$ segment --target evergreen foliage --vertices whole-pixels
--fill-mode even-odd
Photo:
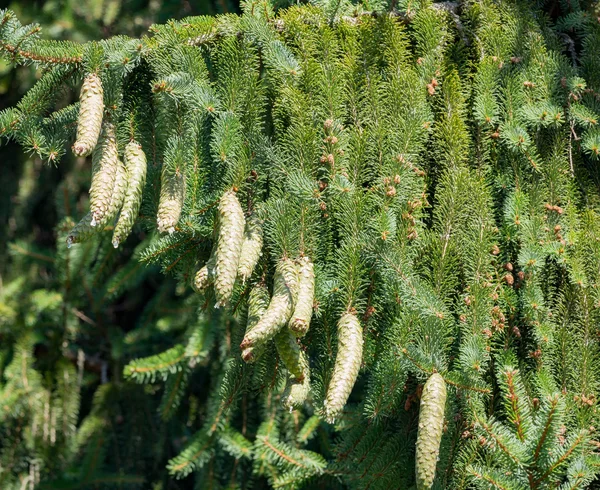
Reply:
[[[322,0],[284,8],[272,2],[247,0],[240,15],[202,16],[156,24],[140,39],[121,36],[86,44],[42,39],[38,25],[23,25],[11,10],[0,11],[0,54],[11,63],[35,66],[41,77],[18,104],[0,112],[0,135],[59,168],[73,157],[67,152],[79,134],[76,167],[57,188],[56,246],[41,249],[32,241],[11,242],[11,265],[0,285],[0,432],[1,488],[331,488],[574,489],[600,486],[597,400],[600,395],[600,166],[600,7],[585,1],[470,0],[436,3],[428,0],[364,3]],[[84,159],[97,128],[98,93],[103,97],[102,130],[90,162]],[[93,99],[61,106],[60,91],[88,94],[93,79]],[[91,185],[89,196],[76,192],[82,182]]]

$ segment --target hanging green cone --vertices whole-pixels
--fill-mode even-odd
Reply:
[[[141,145],[136,141],[132,141],[127,144],[124,154],[124,161],[127,173],[127,186],[124,201],[114,233],[112,243],[116,249],[122,241],[126,239],[130,232],[137,217],[142,200],[142,196],[146,178],[147,163],[145,154],[142,149]]]
[[[416,474],[417,490],[429,490],[432,486],[435,478],[437,461],[443,432],[445,405],[447,392],[444,380],[440,374],[434,373],[429,378],[424,386],[421,398],[416,449]]]
[[[307,398],[310,386],[310,372],[308,359],[306,354],[298,344],[296,338],[287,328],[283,328],[275,337],[275,344],[280,357],[289,372],[287,383],[282,398],[282,403],[285,409],[290,411],[301,407]]]
[[[274,286],[273,295],[267,309],[253,329],[247,332],[241,344],[244,359],[251,358],[253,349],[264,344],[275,336],[280,329],[288,322],[293,311],[294,303],[294,299],[297,294],[298,280],[296,267],[292,261],[288,259],[283,259],[278,263],[274,278]]]
[[[303,378],[306,366],[306,357],[298,343],[295,336],[286,328],[283,328],[275,335],[274,340],[279,355],[284,364],[293,376],[300,380]]]
[[[298,296],[293,314],[289,324],[290,330],[298,337],[303,337],[308,330],[313,310],[315,282],[314,271],[314,265],[307,256],[300,259],[299,268],[299,279]]]
[[[73,244],[80,243],[88,239],[99,231],[99,227],[91,226],[92,216],[89,211],[73,228],[69,233],[66,240],[68,249],[69,247],[70,249]]]
[[[76,156],[87,156],[91,154],[97,143],[100,135],[104,109],[103,98],[103,90],[101,81],[98,75],[94,73],[90,73],[84,79],[80,94],[80,104],[76,140],[72,148],[73,152]]]
[[[244,214],[234,191],[228,191],[221,198],[218,209],[219,217],[218,233],[216,253],[216,262],[214,286],[217,302],[216,307],[226,306],[230,300],[237,275],[238,268],[244,235],[245,221]]]
[[[295,409],[299,409],[305,402],[308,396],[310,389],[310,372],[307,364],[306,370],[301,381],[292,375],[290,374],[287,381],[286,387],[282,396],[282,404],[285,409],[291,411]]]
[[[329,423],[333,423],[335,419],[342,411],[356,381],[362,360],[363,342],[362,328],[356,315],[347,312],[343,314],[338,323],[338,342],[337,355],[331,379],[325,401],[325,418]]]
[[[270,299],[268,289],[263,283],[256,284],[250,292],[248,300],[248,309],[246,329],[245,335],[248,335],[257,324],[268,308]],[[254,349],[251,347],[242,352],[242,358],[247,362],[251,362],[260,356],[261,348]]]

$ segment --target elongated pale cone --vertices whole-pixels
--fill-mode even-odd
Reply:
[[[261,282],[254,286],[250,292],[248,300],[248,311],[245,335],[248,335],[258,323],[260,319],[265,313],[269,305],[270,299],[269,293],[267,287]],[[254,348],[250,347],[242,351],[242,358],[247,362],[253,362],[258,357],[259,357],[262,351],[261,347]]]
[[[338,322],[338,342],[337,355],[332,376],[329,385],[324,405],[325,419],[332,424],[341,413],[356,381],[362,361],[363,343],[363,335],[362,328],[358,319],[354,314],[348,312],[343,314]]]
[[[91,154],[97,143],[100,135],[104,109],[103,96],[103,89],[101,81],[98,75],[94,73],[89,73],[84,79],[80,94],[80,106],[78,119],[77,134],[76,140],[72,147],[73,153],[77,156],[87,156]]]
[[[67,237],[67,247],[70,248],[73,244],[82,242],[88,239],[97,233],[101,232],[110,221],[115,218],[123,203],[127,182],[126,170],[121,162],[117,162],[116,177],[112,188],[111,199],[106,213],[101,221],[92,226],[92,213],[90,212],[80,220]]]
[[[291,319],[289,323],[289,327],[292,333],[298,337],[303,337],[308,330],[313,311],[315,283],[314,266],[308,257],[304,257],[299,260],[298,270],[299,272],[299,278],[298,295],[294,311]]]
[[[429,490],[432,486],[435,478],[436,468],[443,431],[445,407],[447,392],[444,379],[439,373],[433,373],[427,381],[424,386],[421,398],[416,449],[416,476],[417,490]]]
[[[236,278],[244,239],[245,219],[243,211],[234,191],[230,190],[225,193],[220,200],[218,209],[219,217],[219,231],[217,240],[215,276],[214,285],[217,302],[216,307],[226,306],[229,302],[232,294]]]
[[[176,226],[179,221],[183,207],[185,196],[185,175],[182,168],[173,170],[164,166],[161,176],[161,188],[157,213],[157,228],[160,233],[166,233],[173,234]]]
[[[271,339],[286,325],[290,318],[293,311],[294,303],[294,299],[297,294],[298,281],[297,270],[294,263],[288,259],[281,259],[277,266],[274,278],[274,284],[273,295],[267,309],[258,322],[251,330],[246,332],[245,336],[240,346],[244,360],[251,360],[253,355],[253,349],[264,344]]]
[[[114,230],[112,243],[115,248],[129,235],[138,215],[142,200],[143,191],[146,179],[147,163],[145,154],[142,149],[141,145],[136,141],[132,141],[127,144],[124,154],[124,161],[127,173],[127,185],[123,204],[115,230]]]
[[[115,127],[110,121],[105,121],[102,125],[102,131],[97,145],[93,152],[92,161],[92,175],[90,191],[90,211],[92,215],[91,227],[97,224],[103,222],[106,213],[107,214],[113,198],[113,188],[117,174],[117,168],[119,164]]]
[[[244,284],[251,275],[259,259],[262,254],[263,238],[262,222],[254,213],[246,221],[244,235],[238,268],[238,274]]]

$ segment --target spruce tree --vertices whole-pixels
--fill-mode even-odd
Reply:
[[[503,0],[354,2],[321,0],[287,7],[264,0],[246,0],[239,15],[199,16],[153,25],[142,38],[119,36],[84,44],[44,39],[37,24],[23,25],[11,10],[0,11],[0,53],[9,63],[35,66],[40,78],[18,104],[0,112],[0,135],[57,168],[75,162],[57,190],[55,245],[42,250],[23,240],[9,244],[12,259],[0,286],[0,420],[1,488],[330,488],[574,489],[600,486],[597,398],[600,394],[600,129],[600,8],[596,2]],[[74,181],[86,181],[90,193],[73,193]],[[65,89],[80,99],[64,104]]]

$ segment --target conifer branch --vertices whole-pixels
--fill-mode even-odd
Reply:
[[[538,488],[539,484],[546,480],[546,479],[553,471],[567,460],[579,445],[583,443],[588,434],[587,431],[583,430],[580,433],[567,450],[551,465],[548,468],[541,476],[534,481],[533,488]]]
[[[19,58],[22,58],[31,61],[48,64],[77,64],[82,62],[82,56],[61,56],[45,55],[41,53],[33,51],[20,49],[19,47],[8,43],[0,39],[0,50],[3,50],[11,54],[13,61],[15,61]]]
[[[446,377],[444,377],[444,381],[448,384],[457,388],[468,391],[472,391],[484,394],[488,394],[492,391],[486,388],[482,388],[471,386],[464,385]],[[428,369],[421,365],[412,357],[411,357],[406,348],[402,348],[401,351],[407,359],[411,362],[421,371],[430,375],[431,374],[438,371],[434,369]]]
[[[558,405],[558,398],[554,397],[550,401],[550,409],[545,422],[543,430],[535,450],[534,455],[534,461],[537,461],[540,455],[541,450],[545,442],[551,427],[552,422]]]

